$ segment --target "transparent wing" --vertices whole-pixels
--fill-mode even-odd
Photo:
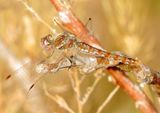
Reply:
[[[11,82],[9,81],[14,80],[18,81],[25,90],[28,90],[28,87],[32,84],[34,80],[32,79],[40,75],[40,73],[37,73],[37,71],[35,69],[38,63],[38,61],[32,62],[34,61],[27,61],[23,63],[19,62],[18,61],[15,65],[14,63],[14,68],[16,68],[16,69],[10,72],[6,72],[4,76],[6,81],[7,82]]]
[[[20,67],[18,69],[13,72],[9,73],[11,74],[6,75],[6,78],[4,78],[8,81],[13,78],[19,81],[22,85],[26,91],[30,91],[38,81],[47,75],[47,74],[54,73],[60,70],[65,68],[69,68],[73,65],[70,59],[69,58],[64,56],[64,57],[61,58],[56,61],[52,62],[50,61],[42,60],[38,62],[30,62],[32,61],[23,64],[18,66]]]

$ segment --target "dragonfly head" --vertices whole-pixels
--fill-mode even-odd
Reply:
[[[76,40],[75,35],[69,32],[64,32],[62,33],[55,37],[57,38],[55,38],[51,35],[50,34],[41,39],[41,44],[42,48],[46,49],[44,50],[49,50],[54,49],[54,47],[58,49],[65,49],[73,47],[74,44]]]
[[[46,49],[44,50],[49,50],[53,49],[53,38],[51,34],[50,34],[46,36],[41,39],[41,44],[42,48]]]
[[[62,32],[64,33],[59,34],[54,41],[53,44],[57,49],[65,49],[73,47],[74,43],[76,40],[75,35],[71,33],[67,32]]]

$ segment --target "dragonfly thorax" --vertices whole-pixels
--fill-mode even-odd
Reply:
[[[41,39],[41,44],[42,48],[46,49],[47,50],[53,49],[53,47],[57,48],[58,49],[67,49],[73,47],[75,42],[77,42],[76,38],[74,37],[77,37],[73,34],[69,32],[64,32],[62,33],[55,37],[57,38],[55,38],[51,35],[50,34]]]
[[[63,33],[57,36],[53,43],[54,46],[58,49],[67,49],[73,47],[75,42],[76,42],[76,40],[75,35],[72,34],[68,32],[63,32]]]

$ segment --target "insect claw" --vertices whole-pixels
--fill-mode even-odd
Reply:
[[[72,66],[73,65],[67,67],[69,68],[66,69],[70,70]]]

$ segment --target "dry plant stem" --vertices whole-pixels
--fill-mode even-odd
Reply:
[[[82,84],[85,79],[86,79],[87,75],[88,74],[86,74],[82,75],[82,77],[80,79],[80,84]]]
[[[70,71],[70,76],[69,74],[70,78],[71,81],[72,85],[72,86],[75,92],[76,96],[76,98],[78,106],[78,113],[83,113],[83,105],[81,99],[81,95],[80,91],[81,93],[80,88],[80,79],[79,81],[77,70],[72,70],[74,71]]]
[[[61,107],[70,113],[75,113],[69,106],[67,103],[61,96],[57,95],[54,96],[49,93],[47,89],[45,84],[44,83],[43,88],[45,92],[46,97],[47,96],[54,101]]]
[[[101,113],[104,108],[110,101],[119,89],[119,86],[116,86],[113,91],[108,95],[110,96],[107,96],[107,97],[103,103],[102,102],[102,106],[101,104],[97,111],[96,113]]]
[[[31,7],[23,0],[16,0],[22,3],[29,12],[31,12],[31,15],[32,13],[34,17],[45,26],[50,30],[51,30],[53,34],[56,34],[56,30],[54,29],[41,18],[32,7]]]
[[[84,105],[88,100],[90,96],[99,82],[101,80],[102,76],[98,76],[98,78],[97,76],[93,84],[91,85],[93,86],[88,87],[87,90],[89,88],[89,91],[87,91],[82,99],[82,104]]]
[[[133,84],[129,79],[125,77],[125,74],[116,69],[110,68],[111,69],[106,69],[110,72],[117,82],[117,84],[129,94],[130,97],[134,99],[136,103],[139,102],[142,104],[138,104],[138,108],[144,113],[157,113],[157,111],[153,105],[152,106],[151,102],[141,90],[138,86]],[[63,5],[62,4],[59,0],[51,0],[53,4],[58,12],[58,13],[62,13],[63,11],[63,16],[66,16],[63,18],[66,18],[70,20],[70,23],[66,23],[64,19],[62,18],[60,18],[63,25],[71,31],[72,31],[72,33],[78,36],[81,33],[83,33],[83,37],[77,37],[81,40],[89,44],[97,45],[97,47],[101,47],[95,37],[89,34],[89,32],[86,28],[82,23],[80,20],[78,20],[71,10],[72,9],[67,8]]]

